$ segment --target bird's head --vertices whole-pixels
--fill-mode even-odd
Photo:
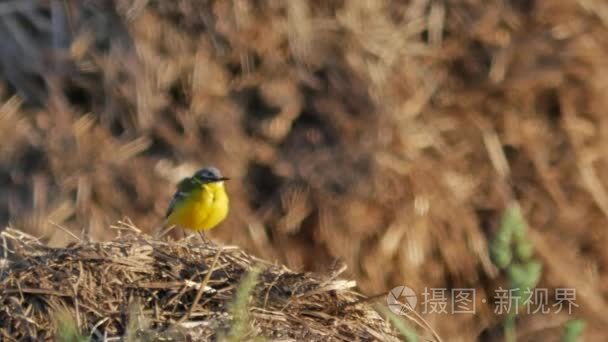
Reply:
[[[202,184],[216,183],[220,182],[220,184],[224,181],[230,179],[226,177],[223,177],[218,169],[214,167],[206,167],[196,172],[193,177],[194,180]]]

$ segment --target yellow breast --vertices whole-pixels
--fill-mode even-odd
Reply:
[[[229,200],[224,188],[223,182],[215,182],[217,183],[204,184],[199,188],[192,191],[185,198],[175,205],[174,209],[167,218],[167,224],[174,225],[197,231],[206,231],[212,229],[225,219],[227,215],[229,206]]]

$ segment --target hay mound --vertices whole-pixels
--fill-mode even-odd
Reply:
[[[183,340],[216,339],[230,330],[235,319],[230,308],[243,277],[256,266],[261,270],[251,294],[246,336],[261,335],[271,339],[294,340],[390,340],[395,339],[388,324],[369,306],[359,303],[361,296],[349,290],[355,282],[330,279],[325,281],[253,258],[238,248],[196,243],[191,238],[176,242],[155,240],[142,234],[129,234],[110,242],[98,243],[83,242],[64,248],[48,248],[35,239],[16,230],[9,229],[1,234],[5,245],[0,278],[0,335],[8,340],[30,338],[34,340],[51,339],[55,333],[55,320],[60,309],[67,308],[84,333],[98,339],[128,334],[151,334],[156,338]],[[134,306],[139,319],[148,320],[146,331],[133,332],[128,330],[139,325],[132,323]]]

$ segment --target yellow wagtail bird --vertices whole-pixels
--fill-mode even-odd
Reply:
[[[201,237],[206,241],[204,232],[212,229],[225,219],[228,213],[229,207],[229,199],[224,187],[224,181],[230,178],[223,177],[218,169],[213,167],[207,167],[196,172],[192,177],[188,177],[184,179],[178,184],[177,189],[169,205],[166,215],[167,224],[177,226],[195,231],[201,233]]]

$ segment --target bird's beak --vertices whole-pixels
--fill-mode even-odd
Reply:
[[[230,178],[226,177],[221,177],[216,180],[218,181],[223,181],[230,180]]]

